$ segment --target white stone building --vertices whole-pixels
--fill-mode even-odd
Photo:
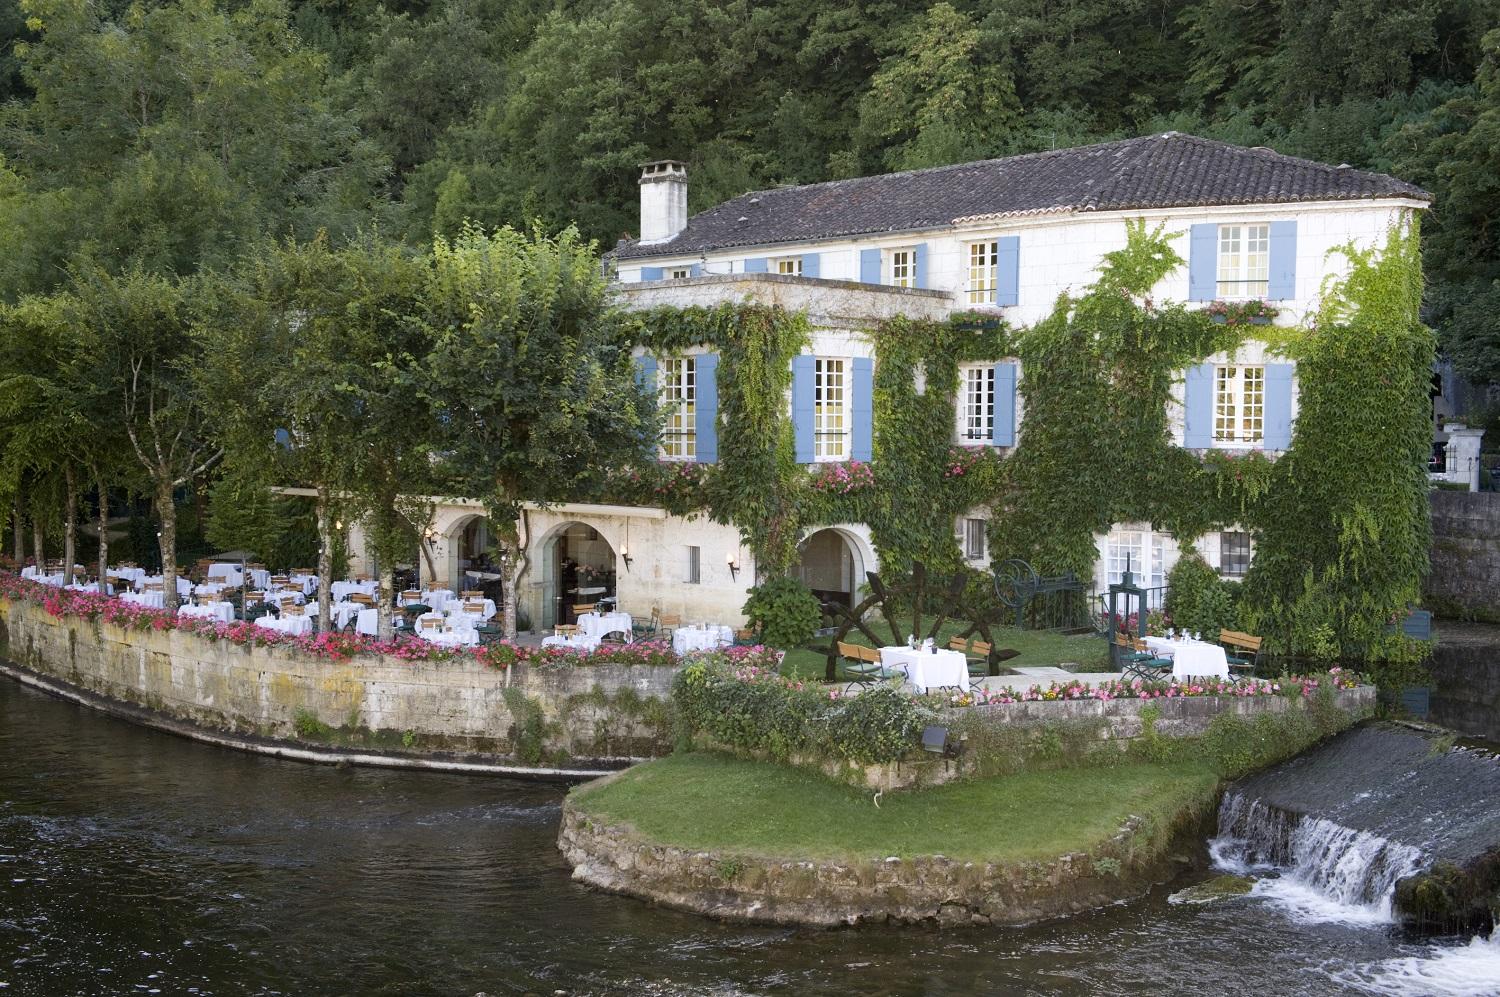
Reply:
[[[791,406],[799,461],[811,463],[869,458],[871,370],[880,361],[865,330],[891,314],[937,319],[959,311],[992,311],[1013,326],[1027,326],[1048,315],[1060,294],[1089,285],[1104,254],[1125,246],[1127,221],[1165,225],[1187,265],[1161,282],[1153,296],[1177,301],[1266,300],[1278,310],[1277,324],[1298,325],[1316,310],[1321,286],[1342,264],[1335,247],[1380,245],[1391,227],[1427,207],[1429,194],[1393,178],[1172,133],[1068,150],[746,194],[689,218],[686,166],[671,160],[647,165],[641,178],[642,240],[621,243],[611,255],[618,291],[628,308],[754,300],[807,311],[815,330],[810,353],[794,361]],[[640,614],[654,606],[693,619],[734,622],[756,570],[734,527],[674,517],[654,508],[561,506],[528,514],[529,568],[522,580],[521,603],[539,625],[551,624],[574,594],[557,573],[562,560],[613,558],[620,606]],[[1297,377],[1291,364],[1250,341],[1233,356],[1217,355],[1184,372],[1169,413],[1175,443],[1191,448],[1285,450],[1297,412]],[[681,412],[662,448],[662,460],[709,462],[716,459],[716,379],[734,376],[705,348],[675,358],[642,357],[643,369],[655,374],[668,416]],[[954,414],[954,443],[1011,447],[1026,429],[1018,388],[1027,375],[1012,358],[996,357],[964,368]],[[841,522],[809,531],[801,570],[812,589],[852,596],[877,560],[865,525]],[[1121,522],[1099,540],[1096,586],[1116,580],[1128,555],[1146,585],[1160,585],[1179,554],[1174,540],[1142,524]],[[455,505],[439,508],[433,552],[440,577],[457,580],[465,530],[479,510]],[[1230,530],[1202,537],[1200,551],[1227,576],[1242,575],[1252,556],[1247,533]],[[976,567],[988,563],[981,508],[953,523],[962,549]]]

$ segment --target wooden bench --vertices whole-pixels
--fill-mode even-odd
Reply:
[[[1263,637],[1237,631],[1221,630],[1218,642],[1225,648],[1227,661],[1230,668],[1250,671],[1252,675],[1261,660]]]

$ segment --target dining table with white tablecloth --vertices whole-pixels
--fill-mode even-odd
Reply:
[[[108,575],[129,582],[132,586],[146,576],[145,569],[135,566],[120,565],[108,568]]]
[[[146,608],[163,609],[165,604],[164,593],[158,589],[144,592],[127,592],[120,596],[121,601]]]
[[[482,625],[495,617],[497,610],[496,604],[490,599],[472,599],[458,599],[450,601],[446,607],[445,614],[450,617],[461,616],[467,617],[474,625]],[[482,610],[477,613],[469,611],[465,605],[471,602],[482,602]]]
[[[627,642],[632,639],[632,618],[629,613],[621,612],[604,613],[591,612],[582,614],[577,618],[578,631],[585,635],[601,638],[613,633],[621,633]]]
[[[450,602],[455,599],[455,592],[450,589],[444,588],[440,589],[427,589],[422,592],[420,604],[428,606],[432,611],[440,614],[446,611]]]
[[[333,582],[330,588],[331,597],[336,602],[346,601],[352,594],[361,594],[374,597],[378,590],[378,582],[371,580],[359,580],[346,579]]]
[[[554,634],[543,638],[542,647],[554,647],[572,650],[592,651],[598,648],[600,644],[600,638],[582,634],[566,635],[558,635]]]
[[[196,605],[183,605],[178,608],[179,617],[209,619],[225,623],[232,623],[235,619],[235,610],[233,604],[228,602],[209,602]]]
[[[304,593],[296,589],[284,588],[266,595],[265,602],[279,606],[288,601],[294,605],[305,605],[307,600]]]
[[[97,582],[76,582],[63,587],[69,590],[83,592],[89,592],[97,594],[99,590]],[[113,586],[106,583],[106,590],[105,594],[111,595],[115,592]]]
[[[955,687],[964,691],[969,690],[969,676],[966,656],[961,652],[936,648],[910,648],[903,645],[880,648],[881,663],[885,668],[904,674],[909,684],[919,693],[938,687]]]
[[[312,634],[313,622],[310,617],[304,616],[289,615],[278,618],[267,615],[255,619],[255,625],[266,629],[288,634],[294,636],[305,636]]]
[[[460,617],[456,620],[451,621],[437,613],[429,613],[420,615],[416,622],[416,636],[431,643],[448,646],[477,646],[480,642],[479,633],[471,626],[467,625],[467,618]],[[439,630],[423,624],[435,620],[443,625]]]
[[[690,652],[712,650],[733,644],[734,636],[732,628],[721,625],[687,626],[674,628],[672,635],[672,647],[677,654],[685,654]]]
[[[318,576],[314,574],[294,574],[289,577],[289,584],[301,590],[306,596],[311,597],[316,592],[319,581]]]
[[[1230,678],[1227,656],[1223,647],[1206,641],[1155,636],[1148,636],[1143,639],[1147,647],[1159,657],[1170,658],[1173,663],[1172,676],[1177,679],[1200,677]]]
[[[143,591],[147,585],[153,585],[164,586],[164,575],[145,575],[136,580],[135,585],[137,591]],[[185,598],[189,597],[192,593],[193,584],[188,578],[179,574],[176,578],[177,591],[180,597]]]

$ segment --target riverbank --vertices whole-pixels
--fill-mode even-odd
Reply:
[[[1179,870],[1180,844],[1201,838],[1216,808],[1219,776],[1205,763],[1134,763],[1012,775],[878,797],[797,769],[697,751],[647,763],[576,789],[565,804],[558,844],[580,882],[728,920],[830,926],[875,922],[962,924],[1024,923],[1090,909],[1137,895]]]

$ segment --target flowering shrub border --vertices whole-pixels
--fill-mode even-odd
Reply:
[[[41,605],[50,616],[100,622],[139,632],[184,632],[208,640],[223,640],[245,647],[283,647],[314,658],[343,663],[361,655],[383,655],[405,661],[443,661],[471,659],[492,668],[505,669],[518,662],[535,667],[580,667],[609,664],[675,667],[690,661],[702,660],[734,666],[743,665],[774,668],[779,660],[778,652],[762,647],[737,647],[678,655],[666,641],[644,641],[626,645],[608,645],[589,651],[555,647],[527,647],[504,641],[487,647],[446,647],[408,636],[385,641],[367,635],[332,632],[295,636],[260,627],[249,621],[227,623],[195,617],[181,617],[167,611],[144,607],[93,592],[60,589],[23,579],[12,573],[0,572],[0,597]]]
[[[976,688],[967,693],[957,693],[939,699],[940,705],[961,706],[979,706],[1021,703],[1089,700],[1104,701],[1123,699],[1153,700],[1225,696],[1237,698],[1276,696],[1307,699],[1313,697],[1320,688],[1353,689],[1368,681],[1358,673],[1335,666],[1325,673],[1314,675],[1289,675],[1274,679],[1229,679],[1208,678],[1185,681],[1114,680],[1093,685],[1077,680],[1066,683],[1052,683],[1047,686],[1034,685],[1023,691],[1008,686],[997,689]]]

